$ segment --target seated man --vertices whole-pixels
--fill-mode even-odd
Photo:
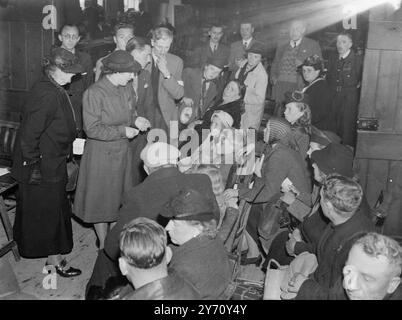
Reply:
[[[168,274],[168,269],[167,265],[172,257],[172,251],[167,245],[167,236],[164,228],[151,219],[141,217],[135,219],[125,226],[120,236],[120,246],[121,256],[119,259],[119,266],[122,273],[134,287],[135,291],[129,286],[120,292],[120,298],[124,300],[195,300],[200,299],[198,291],[186,280],[174,272]]]
[[[338,289],[339,295],[333,298],[339,300],[345,299],[356,300],[402,300],[402,287],[401,282],[402,260],[402,247],[393,239],[381,234],[373,233],[363,234],[363,235],[355,241],[350,251],[345,265],[343,269],[343,280],[338,280]]]
[[[363,194],[361,186],[356,182],[349,178],[336,174],[331,174],[326,178],[320,191],[321,198],[320,202],[323,213],[329,220],[330,222],[323,232],[317,244],[312,245],[312,253],[316,254],[318,262],[318,266],[312,278],[308,279],[300,274],[297,275],[289,281],[288,291],[297,293],[296,299],[309,300],[313,299],[324,300],[329,299],[331,292],[337,281],[342,274],[342,269],[347,258],[347,255],[355,237],[362,232],[369,232],[374,230],[374,226],[371,220],[358,209],[361,203]]]
[[[141,158],[144,162],[144,169],[148,173],[148,177],[140,184],[132,188],[127,194],[119,211],[118,219],[116,224],[109,232],[105,240],[105,246],[104,250],[100,251],[94,267],[93,273],[87,285],[87,299],[92,298],[90,290],[93,292],[105,287],[108,279],[121,276],[116,264],[119,254],[119,236],[125,224],[138,217],[146,217],[157,221],[164,225],[168,222],[158,215],[162,208],[167,201],[178,194],[181,189],[185,187],[189,187],[197,190],[213,201],[214,205],[214,213],[218,219],[220,215],[219,207],[212,189],[212,185],[208,176],[203,174],[185,174],[180,172],[177,167],[177,164],[180,153],[174,146],[161,142],[157,142],[146,146],[141,153]],[[97,292],[97,296],[101,294]]]

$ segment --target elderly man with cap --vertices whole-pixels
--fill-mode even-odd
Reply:
[[[170,247],[174,253],[169,265],[169,269],[175,271],[182,276],[190,281],[199,291],[202,299],[215,299],[224,298],[225,291],[231,279],[231,270],[227,253],[220,238],[217,235],[217,224],[219,220],[214,213],[214,202],[199,191],[191,188],[183,188],[178,195],[174,197],[166,204],[164,210],[160,213],[170,220],[165,229],[169,234],[170,238],[173,243]]]
[[[81,163],[74,205],[74,214],[85,222],[94,224],[95,229],[99,242],[99,248],[102,249],[107,232],[108,224],[113,223],[117,220],[118,211],[122,203],[123,196],[132,186],[131,164],[132,158],[129,141],[135,137],[139,132],[147,130],[150,125],[147,119],[135,115],[133,108],[133,92],[129,83],[133,78],[135,73],[140,71],[141,67],[127,51],[117,50],[103,60],[105,76],[95,83],[84,93],[83,106],[84,129],[87,136],[85,148]]]
[[[258,130],[263,116],[266,95],[266,91],[268,83],[268,75],[264,67],[261,62],[261,60],[266,51],[265,45],[259,42],[255,42],[247,51],[247,59],[243,65],[238,70],[235,75],[235,79],[237,79],[246,86],[245,97],[244,95],[245,112],[242,116],[241,124],[241,128],[245,129],[252,128]]]
[[[72,150],[72,144],[77,135],[77,125],[75,116],[69,96],[63,86],[70,82],[74,75],[84,71],[74,54],[62,48],[55,48],[44,62],[44,77],[34,85],[24,106],[21,125],[16,139],[12,171],[12,176],[18,181],[19,189],[14,227],[14,237],[18,244],[19,253],[23,256],[29,258],[47,257],[46,265],[52,265],[61,277],[73,277],[81,274],[80,270],[67,266],[66,260],[62,259],[62,254],[68,254],[73,249],[73,240],[71,220],[71,206],[67,198],[66,190],[67,178],[67,161],[71,158]]]
[[[111,229],[107,236],[105,243],[105,250],[100,251],[92,276],[87,286],[88,291],[93,285],[95,290],[96,286],[103,287],[110,276],[119,276],[119,272],[116,268],[115,262],[119,256],[119,236],[125,224],[138,217],[146,217],[158,221],[163,225],[167,223],[159,214],[167,201],[178,194],[181,189],[188,187],[197,190],[206,196],[213,204],[215,217],[220,217],[219,208],[213,191],[211,182],[208,176],[204,174],[189,174],[185,175],[178,170],[177,165],[180,155],[180,151],[174,146],[161,142],[157,142],[152,144],[148,144],[141,153],[141,158],[144,162],[144,169],[149,175],[144,181],[127,192],[123,204],[118,213],[118,217],[116,225]]]

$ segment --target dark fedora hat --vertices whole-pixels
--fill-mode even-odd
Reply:
[[[126,51],[122,50],[116,50],[106,57],[102,62],[105,68],[114,72],[127,72],[138,73],[141,69],[141,65],[136,61],[134,59],[132,55]]]
[[[255,41],[251,46],[251,47],[246,50],[248,52],[246,53],[251,53],[260,54],[261,56],[265,56],[267,50],[264,44],[258,41]]]
[[[227,59],[219,57],[209,57],[206,62],[206,65],[213,65],[220,69],[223,69],[227,64]]]
[[[60,47],[52,49],[49,57],[45,59],[45,65],[48,64],[54,65],[64,72],[71,73],[75,74],[84,72],[83,68],[79,62],[77,56],[65,49]]]
[[[354,176],[353,165],[353,151],[348,147],[344,145],[336,143],[331,143],[323,149],[312,152],[311,157],[312,161],[317,164],[318,168],[327,175],[333,173],[337,173],[344,176],[351,178]]]
[[[178,195],[174,197],[167,203],[161,213],[162,216],[172,219],[181,220],[185,220],[208,221],[215,219],[214,208],[213,202],[204,195],[196,190],[187,188],[180,191]]]

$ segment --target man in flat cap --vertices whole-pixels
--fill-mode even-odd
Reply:
[[[268,82],[268,75],[264,67],[261,62],[262,57],[265,55],[266,49],[263,43],[259,42],[254,42],[248,50],[247,48],[247,59],[244,63],[238,70],[235,75],[235,79],[237,79],[246,86],[245,97],[244,95],[245,112],[242,116],[241,123],[241,128],[244,129],[253,128],[258,130],[263,116],[266,93]]]
[[[165,203],[174,196],[178,195],[180,190],[186,187],[194,189],[205,195],[213,202],[215,208],[214,213],[219,219],[219,208],[214,195],[211,182],[208,176],[203,174],[189,174],[185,175],[178,170],[177,165],[180,155],[180,151],[175,147],[163,142],[157,142],[152,144],[148,144],[141,153],[141,158],[144,162],[144,169],[149,175],[142,183],[132,188],[127,194],[119,211],[117,223],[110,231],[107,236],[105,243],[105,249],[100,252],[94,268],[93,274],[87,286],[87,290],[92,286],[98,286],[103,287],[109,277],[113,277],[120,276],[115,262],[119,256],[119,236],[125,224],[138,217],[146,217],[157,221],[164,225],[168,222],[159,215]],[[87,297],[91,294],[88,290]]]

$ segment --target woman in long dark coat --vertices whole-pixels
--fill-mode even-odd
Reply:
[[[82,67],[77,63],[74,55],[63,48],[55,48],[45,63],[45,75],[32,89],[24,109],[15,149],[12,174],[19,184],[19,190],[14,228],[14,234],[21,255],[28,258],[48,257],[46,264],[54,266],[58,274],[64,277],[71,277],[81,274],[80,270],[67,266],[66,262],[61,255],[71,252],[73,245],[71,217],[71,208],[65,191],[67,182],[67,161],[71,154],[72,148],[72,143],[76,137],[77,131],[74,111],[67,93],[62,86],[70,82],[73,75],[82,72]]]
[[[147,119],[135,115],[133,108],[133,91],[130,87],[129,81],[133,79],[134,73],[138,73],[141,67],[127,51],[117,50],[103,60],[104,68],[104,76],[90,87],[84,94],[83,101],[83,110],[84,130],[87,136],[85,148],[81,163],[74,204],[74,214],[85,222],[93,224],[99,241],[99,250],[103,248],[109,225],[117,221],[118,211],[123,199],[123,195],[134,185],[131,172],[132,166],[132,153],[129,147],[129,139],[133,139],[139,132],[147,129],[150,125]]]

